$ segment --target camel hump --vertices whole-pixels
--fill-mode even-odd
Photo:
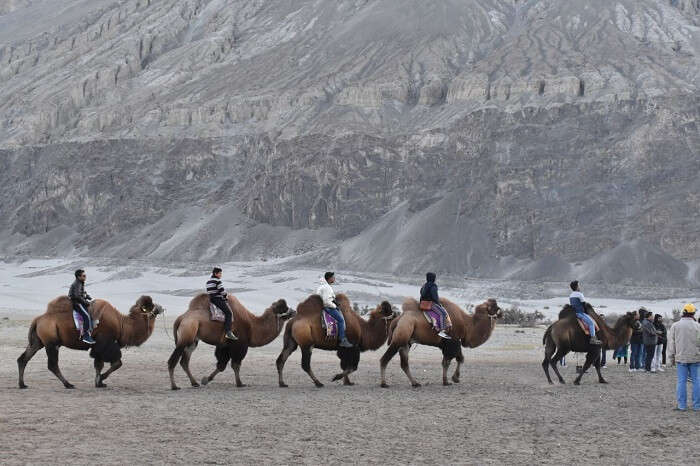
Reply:
[[[68,312],[72,312],[73,307],[72,302],[68,296],[64,295],[65,296],[60,296],[54,299],[47,304],[46,314],[56,314]]]
[[[300,303],[297,307],[297,316],[315,315],[319,315],[321,310],[323,309],[323,301],[321,297],[317,294],[313,294]]]
[[[412,312],[421,313],[420,309],[419,304],[417,300],[413,298],[406,298],[402,304],[402,308],[403,312]]]

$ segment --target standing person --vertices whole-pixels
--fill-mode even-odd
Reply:
[[[677,400],[677,410],[685,411],[687,407],[687,382],[689,378],[692,384],[692,393],[693,411],[700,412],[700,325],[694,319],[696,309],[693,304],[685,304],[681,319],[672,325],[667,335],[669,358],[671,365],[677,365],[677,386],[676,390]]]
[[[213,304],[223,312],[225,317],[224,327],[225,333],[225,338],[231,340],[235,340],[239,339],[232,333],[232,311],[229,306],[227,300],[227,294],[222,284],[222,269],[218,267],[214,267],[211,276],[206,284],[206,289],[210,299],[210,302]]]
[[[630,366],[629,371],[634,372],[641,369],[640,359],[642,346],[643,334],[641,325],[637,325],[641,319],[644,312],[642,309],[636,312],[635,317],[636,323],[631,336],[630,341],[631,352],[630,355]]]
[[[584,322],[588,326],[590,337],[590,345],[600,345],[603,343],[596,338],[596,334],[595,323],[592,317],[586,313],[584,304],[586,299],[581,291],[578,280],[575,280],[570,283],[570,287],[572,291],[569,298],[570,304],[576,312],[576,316]]]
[[[645,359],[644,368],[646,373],[657,372],[652,369],[652,363],[658,340],[657,330],[653,322],[653,315],[650,311],[642,322],[643,338],[643,343],[645,347]]]
[[[436,330],[440,337],[449,339],[451,337],[446,333],[451,327],[451,322],[448,313],[440,303],[438,293],[438,287],[436,283],[436,274],[429,271],[426,275],[426,283],[420,288],[420,302],[426,302],[430,303],[430,310],[438,314],[440,321]]]
[[[646,357],[646,348],[642,342],[641,350],[639,354],[639,368],[640,370],[644,368]],[[649,312],[646,308],[642,306],[639,310],[640,318],[640,324],[643,324],[647,317],[647,313]],[[642,336],[643,334],[643,327],[642,329]]]
[[[657,331],[658,336],[658,340],[655,351],[654,358],[652,362],[652,369],[662,372],[664,372],[662,365],[662,358],[663,348],[666,343],[667,335],[667,330],[663,322],[663,317],[659,314],[654,315],[654,325]]]
[[[352,343],[348,340],[345,333],[346,327],[344,318],[342,312],[337,307],[335,300],[335,293],[331,285],[335,283],[335,276],[334,272],[326,272],[321,280],[321,284],[317,290],[317,294],[322,298],[324,309],[333,318],[338,322],[338,346],[348,348],[353,347]]]
[[[83,317],[83,332],[81,341],[91,345],[95,344],[95,340],[91,337],[91,317],[88,311],[89,306],[92,299],[86,292],[84,287],[86,280],[86,274],[83,269],[79,269],[74,272],[75,279],[70,287],[68,296],[71,300],[73,307]]]
[[[614,353],[613,358],[618,360],[617,361],[618,365],[622,363],[622,361],[623,357],[625,366],[628,362],[628,354],[629,344],[626,345],[624,345],[617,348]]]

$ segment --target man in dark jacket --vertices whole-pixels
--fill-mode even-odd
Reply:
[[[210,302],[213,304],[223,312],[225,317],[224,327],[225,333],[225,338],[231,340],[237,340],[237,338],[232,331],[232,311],[229,306],[227,300],[227,294],[222,284],[222,269],[218,267],[214,267],[212,273],[212,274],[206,284],[206,289],[210,299]]]
[[[653,313],[648,312],[645,319],[642,321],[643,339],[643,343],[645,347],[645,365],[644,363],[645,372],[650,373],[652,372],[652,361],[654,357],[656,347],[658,340],[657,330],[653,322]]]
[[[663,348],[665,347],[667,339],[667,330],[663,322],[663,317],[659,314],[655,314],[654,319],[654,325],[657,330],[658,338],[654,359],[652,363],[652,370],[656,369],[657,371],[664,372],[662,365],[662,358]]]
[[[68,295],[72,302],[74,309],[83,317],[83,334],[81,340],[90,345],[95,344],[95,340],[91,337],[91,317],[88,311],[89,306],[92,299],[85,290],[84,286],[86,279],[86,274],[84,270],[79,269],[74,272],[75,280],[70,287]]]
[[[436,274],[431,272],[426,274],[426,283],[421,287],[420,294],[420,302],[431,302],[431,310],[440,316],[439,328],[437,329],[439,337],[446,338],[450,338],[446,332],[451,328],[451,324],[448,313],[440,303],[438,293],[438,287],[436,283]]]
[[[641,325],[635,325],[630,340],[630,366],[629,371],[632,372],[637,371],[642,369],[642,364],[640,360],[643,346],[643,333]],[[636,320],[641,323],[645,316],[646,312],[642,309],[637,311]]]

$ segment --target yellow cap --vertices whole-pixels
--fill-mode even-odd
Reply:
[[[684,306],[683,311],[691,314],[696,312],[696,307],[691,303],[689,303]]]

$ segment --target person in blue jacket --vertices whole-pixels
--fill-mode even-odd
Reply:
[[[585,310],[585,298],[579,287],[579,282],[576,280],[569,283],[572,290],[569,298],[570,304],[574,309],[577,317],[585,322],[589,329],[590,337],[590,344],[595,345],[600,345],[603,343],[596,338],[596,334],[595,323],[592,317],[587,314]]]

